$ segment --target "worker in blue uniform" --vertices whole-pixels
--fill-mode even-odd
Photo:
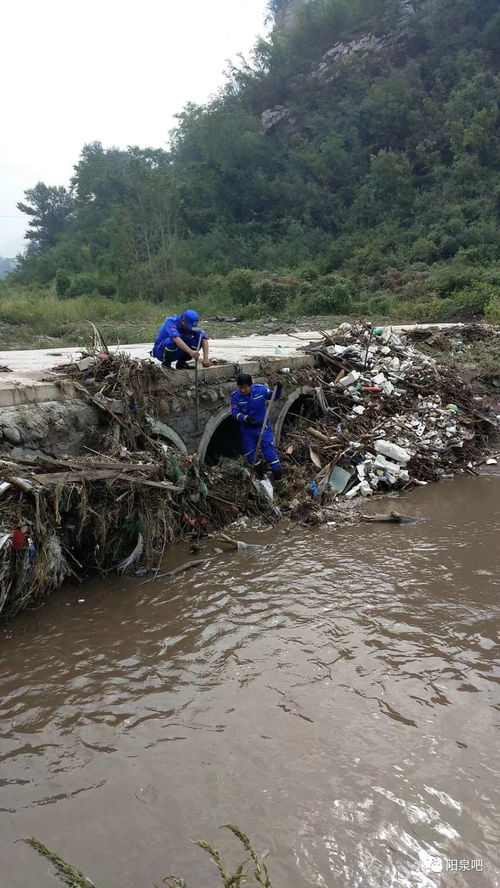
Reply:
[[[258,441],[267,409],[267,402],[271,399],[273,391],[265,385],[253,383],[252,377],[247,374],[241,374],[237,378],[238,389],[231,394],[231,412],[240,425],[244,454],[249,464],[253,466],[256,461],[256,450]],[[282,480],[282,468],[280,458],[275,445],[272,427],[268,418],[263,434],[261,445],[264,459],[269,466],[275,481]],[[277,387],[276,399],[280,399],[282,394],[282,383],[278,382]],[[264,467],[257,463],[256,468],[259,475],[259,469]]]
[[[187,310],[183,314],[167,318],[159,331],[151,352],[152,356],[160,360],[165,368],[171,368],[172,363],[176,360],[176,369],[180,370],[189,367],[187,363],[190,359],[199,360],[199,347],[201,343],[203,358],[202,363],[204,368],[210,366],[208,336],[204,331],[196,329],[201,317],[195,310]]]

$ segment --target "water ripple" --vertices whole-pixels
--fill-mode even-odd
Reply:
[[[372,525],[342,530],[292,531],[256,557],[228,555],[176,583],[138,584],[131,578],[88,587],[82,608],[64,608],[68,592],[55,597],[36,618],[22,618],[3,641],[0,676],[0,789],[2,829],[8,843],[25,834],[38,834],[106,884],[156,883],[194,833],[217,840],[215,826],[230,819],[237,822],[262,845],[273,845],[272,868],[277,883],[288,886],[438,888],[449,860],[483,860],[483,873],[463,870],[452,875],[455,888],[497,885],[499,841],[498,664],[498,479],[484,478],[417,490],[408,502],[408,510],[427,520],[416,525]],[[24,888],[33,882],[27,862],[12,849],[9,888]],[[118,857],[124,861],[127,877],[121,881],[115,873]],[[41,873],[40,888],[54,884]]]

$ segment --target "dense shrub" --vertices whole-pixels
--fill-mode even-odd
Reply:
[[[500,324],[500,297],[494,297],[488,304],[486,307],[485,312],[486,319],[491,323]]]
[[[70,285],[65,292],[65,297],[70,298],[92,295],[98,293],[99,285],[97,274],[86,272],[72,276]]]
[[[454,298],[455,305],[460,316],[464,318],[481,316],[492,300],[497,296],[499,291],[489,284],[480,282],[459,292]]]
[[[56,288],[56,292],[59,297],[64,297],[69,289],[71,285],[71,277],[68,272],[63,269],[58,269],[56,276],[55,282]]]
[[[237,305],[247,305],[253,301],[255,295],[254,286],[254,281],[255,273],[247,269],[236,269],[227,276],[227,288],[229,296],[232,302]]]

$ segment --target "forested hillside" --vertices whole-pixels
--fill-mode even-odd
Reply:
[[[500,10],[496,0],[314,0],[297,14],[293,27],[277,30],[256,45],[252,58],[233,67],[221,92],[205,107],[190,105],[180,114],[168,151],[106,148],[99,143],[84,146],[68,190],[39,184],[27,193],[20,208],[30,216],[29,247],[18,271],[0,286],[0,310],[7,304],[12,286],[51,290],[61,301],[96,295],[93,304],[147,300],[165,307],[196,301],[205,313],[224,309],[254,317],[271,314],[372,313],[432,320],[481,314],[500,319]],[[276,12],[283,0],[272,0],[270,10]]]

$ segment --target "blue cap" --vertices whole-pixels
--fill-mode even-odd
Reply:
[[[192,330],[196,327],[200,320],[200,315],[196,311],[192,310],[188,310],[181,316],[186,323],[189,329]]]

